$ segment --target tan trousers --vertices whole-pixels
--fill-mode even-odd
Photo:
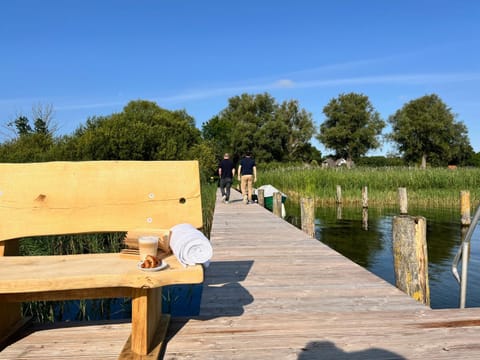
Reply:
[[[252,200],[253,177],[253,176],[254,175],[242,175],[241,178],[241,190],[243,197],[245,203],[247,200],[251,202]]]

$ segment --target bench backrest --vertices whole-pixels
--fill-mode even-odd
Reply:
[[[202,227],[201,198],[198,161],[87,161],[85,162],[58,162],[15,164],[0,164],[0,241],[29,236],[96,232],[125,231],[136,229],[168,229],[179,223],[189,223],[198,228]]]

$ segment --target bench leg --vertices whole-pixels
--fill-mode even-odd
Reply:
[[[9,337],[25,325],[28,319],[22,319],[21,312],[21,303],[0,303],[0,350],[6,343]],[[17,238],[16,240],[4,241],[0,241],[0,256],[13,256],[19,254],[19,242]]]
[[[130,337],[123,349],[119,359],[157,359],[162,347],[162,343],[165,337],[170,318],[168,314],[162,314],[162,288],[156,288],[154,289],[134,289],[132,293],[132,332]]]
[[[29,322],[29,319],[23,319],[21,315],[21,303],[0,303],[0,351],[4,346],[8,344],[8,339],[20,329]]]

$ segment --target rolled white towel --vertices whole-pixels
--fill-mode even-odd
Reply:
[[[209,240],[200,231],[190,224],[178,224],[171,228],[170,243],[170,248],[179,261],[182,265],[208,264],[213,254],[213,249]]]

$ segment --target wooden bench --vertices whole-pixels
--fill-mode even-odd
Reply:
[[[132,332],[119,358],[128,359],[145,355],[154,357],[158,355],[168,324],[169,316],[161,311],[161,286],[176,284],[193,284],[203,282],[203,269],[201,265],[183,267],[172,254],[163,259],[169,264],[166,269],[155,272],[144,272],[137,268],[139,257],[123,256],[119,253],[48,256],[18,256],[20,238],[49,235],[109,232],[160,233],[179,223],[189,223],[198,228],[202,227],[201,198],[198,163],[194,161],[88,161],[84,162],[60,162],[17,164],[0,164],[0,340],[8,337],[24,323],[20,313],[22,301],[85,299],[120,297],[132,297]]]

